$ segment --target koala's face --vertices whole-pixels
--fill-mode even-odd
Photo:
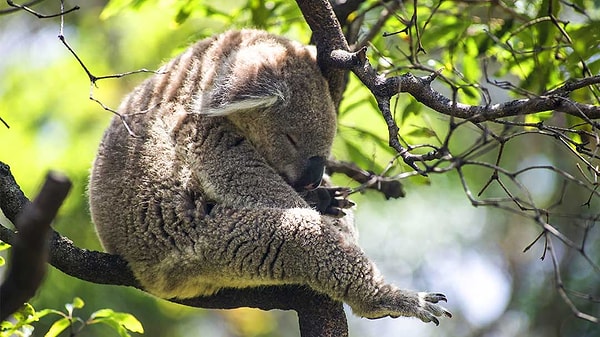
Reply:
[[[240,87],[247,88],[253,92],[237,93],[243,103],[245,97],[250,101],[258,96],[273,100],[273,104],[232,114],[228,116],[244,133],[254,146],[288,183],[298,190],[316,188],[319,184],[323,174],[325,161],[329,154],[336,127],[336,115],[327,84],[320,72],[313,57],[304,49],[291,51],[275,47],[267,56],[263,47],[259,55],[263,61],[257,66],[252,63],[251,68],[238,76],[245,81]]]
[[[212,93],[210,109],[214,115],[224,115],[236,125],[256,149],[289,184],[298,190],[315,188],[319,185],[324,169],[325,160],[329,155],[336,128],[336,114],[327,83],[316,64],[313,52],[306,47],[283,39],[275,40],[258,41],[255,45],[243,46],[230,54],[225,65],[215,81],[215,89]]]
[[[320,182],[324,171],[325,161],[328,158],[336,127],[336,115],[326,84],[318,77],[308,77],[294,77],[294,82],[289,83],[289,96],[284,100],[267,109],[240,115],[239,122],[243,122],[246,126],[246,134],[255,147],[289,184],[297,190],[316,188]],[[320,76],[320,73],[314,73],[313,76]]]

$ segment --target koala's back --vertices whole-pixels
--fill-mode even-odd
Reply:
[[[219,89],[227,85],[239,62],[250,62],[243,50],[253,48],[276,48],[279,54],[277,61],[287,67],[305,68],[308,58],[306,49],[299,44],[256,30],[230,31],[219,36],[202,40],[168,63],[155,75],[140,85],[124,100],[119,109],[131,131],[127,130],[119,117],[113,119],[101,142],[91,175],[89,188],[92,219],[105,250],[126,257],[139,279],[144,272],[140,265],[170,264],[167,260],[176,252],[192,251],[203,238],[203,221],[216,201],[206,195],[214,195],[216,191],[207,191],[198,181],[202,168],[203,149],[213,148],[216,144],[247,149],[236,152],[238,159],[223,158],[221,165],[268,165],[256,158],[251,146],[239,146],[246,140],[225,117],[204,115],[205,110],[220,108],[221,101],[228,100]],[[295,206],[306,206],[290,187],[274,173],[273,181],[262,181],[256,184],[278,191]],[[195,162],[190,161],[186,153],[194,148],[199,159]],[[303,80],[318,70],[313,62]],[[255,74],[237,74],[251,77]],[[239,185],[253,183],[240,181]]]
[[[158,74],[145,81],[126,97],[119,108],[119,113],[125,116],[124,120],[115,117],[106,131],[101,142],[90,179],[90,205],[92,217],[103,245],[107,251],[130,257],[131,251],[124,251],[125,246],[140,247],[140,257],[151,259],[158,256],[151,256],[153,252],[157,252],[164,236],[156,233],[156,247],[148,247],[148,242],[137,238],[136,227],[150,219],[158,220],[163,212],[169,212],[167,205],[175,205],[175,201],[163,204],[159,202],[162,197],[171,195],[171,190],[177,189],[175,195],[179,195],[182,185],[193,184],[191,177],[177,157],[175,147],[170,132],[186,112],[185,107],[173,100],[193,99],[193,91],[198,85],[198,79],[190,76],[202,74],[202,71],[192,72],[187,70],[194,66],[202,68],[206,49],[215,39],[202,41],[186,52],[163,67]],[[147,223],[149,231],[160,227],[159,223]],[[165,250],[171,244],[166,243]],[[126,129],[124,122],[131,131]]]

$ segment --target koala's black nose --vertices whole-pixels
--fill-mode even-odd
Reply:
[[[311,190],[316,188],[320,185],[323,175],[326,161],[324,157],[318,156],[314,156],[309,158],[307,163],[300,177],[293,186],[297,191],[307,190]]]

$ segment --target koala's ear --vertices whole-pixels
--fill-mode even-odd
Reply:
[[[229,102],[222,102],[216,106],[210,106],[201,108],[199,112],[200,114],[212,116],[223,116],[239,112],[251,110],[267,108],[272,106],[282,99],[282,97],[277,95],[272,95],[268,96],[242,97]]]
[[[287,94],[287,86],[283,83],[275,79],[270,82],[267,80],[261,81],[255,79],[242,84],[231,81],[218,85],[211,91],[202,93],[196,97],[193,106],[193,111],[200,114],[214,116],[223,116],[244,111],[269,108],[286,100]]]

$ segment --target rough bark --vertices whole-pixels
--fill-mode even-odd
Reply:
[[[7,165],[0,163],[0,172],[2,176],[2,191],[0,200],[3,211],[6,207],[6,214],[15,224],[19,232],[11,236],[12,251],[7,277],[0,287],[0,322],[6,318],[20,307],[33,296],[41,283],[46,272],[46,263],[48,255],[48,236],[50,229],[50,225],[69,190],[71,185],[69,181],[64,177],[55,173],[49,173],[39,194],[32,203],[28,202],[11,175],[4,175],[9,172]],[[14,195],[14,199],[6,198]],[[18,208],[23,210],[15,212]],[[4,207],[5,202],[8,206]]]

